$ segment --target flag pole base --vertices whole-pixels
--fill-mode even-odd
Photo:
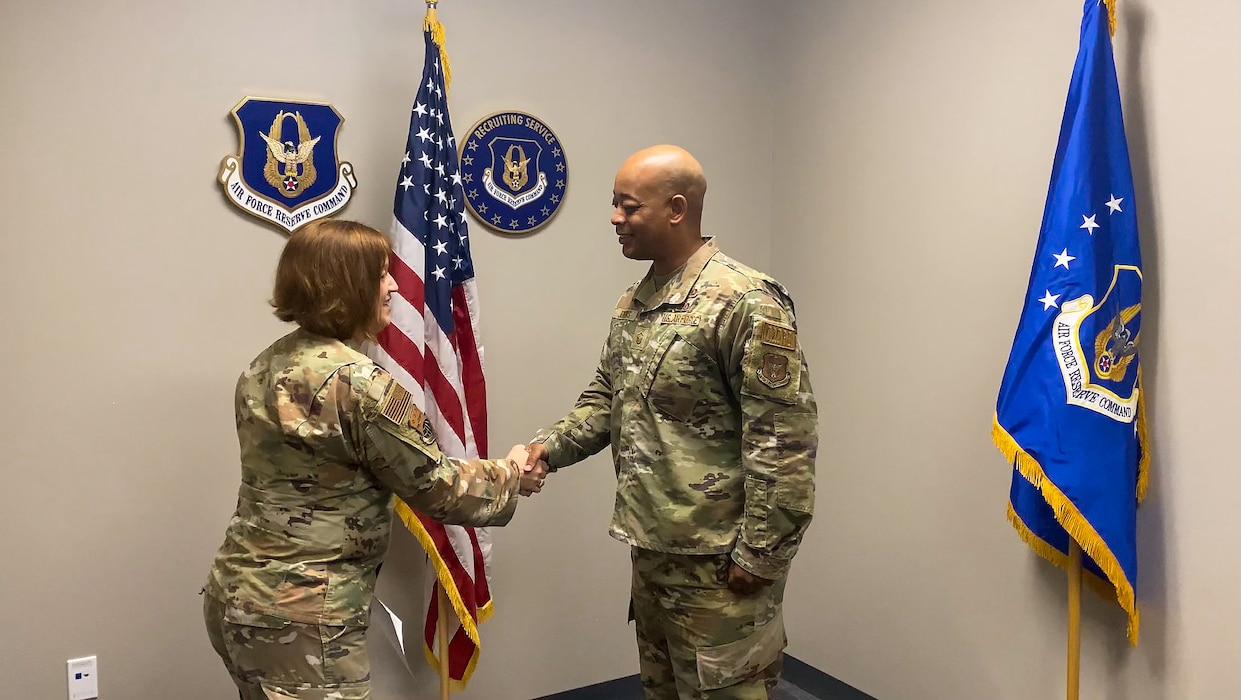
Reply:
[[[436,592],[439,611],[437,622],[437,630],[440,690],[440,700],[447,700],[450,696],[450,683],[448,641],[448,618],[452,611],[442,586],[436,585]]]

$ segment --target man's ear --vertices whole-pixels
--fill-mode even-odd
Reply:
[[[678,194],[673,196],[670,202],[671,215],[670,219],[670,223],[677,224],[681,223],[684,219],[688,211],[688,203],[687,199],[684,195]]]

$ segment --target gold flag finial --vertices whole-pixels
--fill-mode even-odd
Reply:
[[[443,75],[445,90],[449,88],[451,81],[451,72],[448,57],[445,46],[446,35],[444,27],[438,19],[436,8],[439,0],[426,0],[427,10],[423,25],[424,32],[430,32],[433,41],[439,49],[440,63]]]

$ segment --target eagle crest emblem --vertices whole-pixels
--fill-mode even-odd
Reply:
[[[1115,265],[1110,286],[1097,303],[1092,295],[1084,294],[1061,305],[1053,324],[1052,337],[1054,352],[1064,381],[1067,403],[1091,410],[1121,422],[1130,423],[1136,418],[1140,386],[1138,372],[1131,370],[1131,364],[1138,358],[1140,334],[1142,273],[1136,266]]]
[[[264,98],[246,97],[231,112],[238,129],[239,153],[223,158],[218,177],[228,201],[242,210],[290,232],[311,221],[335,214],[348,203],[357,184],[351,164],[339,160],[336,144],[343,118],[331,105]]]
[[[568,168],[562,144],[548,126],[537,118],[523,112],[510,111],[492,114],[477,122],[462,140],[459,170],[468,208],[480,223],[500,233],[523,234],[532,232],[546,225],[563,203],[568,181]]]
[[[267,158],[264,170],[265,180],[287,198],[295,198],[306,188],[314,184],[316,177],[313,156],[314,145],[320,140],[321,136],[312,137],[305,121],[299,111],[289,114],[281,110],[276,116],[267,134],[259,133],[268,146]],[[281,134],[286,117],[294,118],[297,131],[298,139],[296,143],[290,140],[282,141]]]
[[[526,186],[529,180],[529,158],[525,155],[524,148],[519,144],[511,142],[503,157],[504,169],[503,182],[513,191],[519,191]]]

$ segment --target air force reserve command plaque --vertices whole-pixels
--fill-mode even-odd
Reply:
[[[563,202],[568,182],[567,164],[561,143],[550,129],[540,119],[522,112],[508,111],[488,115],[473,126],[462,144],[460,174],[468,208],[483,225],[503,234],[526,234],[540,229],[555,215]]]
[[[351,163],[339,161],[336,145],[343,118],[331,105],[246,97],[231,112],[238,128],[239,154],[224,157],[218,177],[229,201],[244,211],[278,226],[289,232],[311,221],[334,214],[347,204],[357,184]]]

